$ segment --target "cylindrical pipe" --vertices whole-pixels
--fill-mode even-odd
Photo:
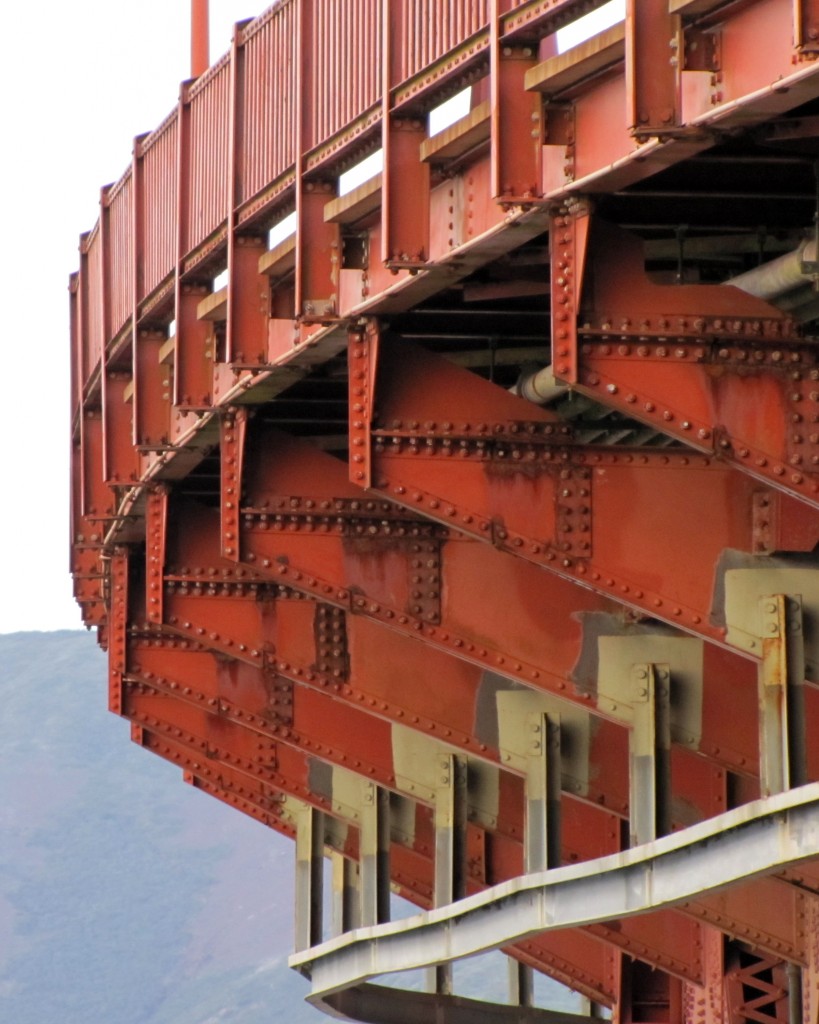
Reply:
[[[774,300],[780,296],[804,285],[808,280],[802,269],[803,262],[813,262],[816,258],[816,245],[814,239],[804,242],[796,249],[724,282],[766,301]]]
[[[565,385],[558,384],[552,372],[552,367],[549,365],[541,369],[524,371],[515,385],[511,388],[511,392],[535,404],[544,404],[564,394],[567,389]]]
[[[197,78],[207,70],[210,62],[209,55],[209,19],[208,0],[191,0],[191,78]]]

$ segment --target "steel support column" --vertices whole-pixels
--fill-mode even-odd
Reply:
[[[390,873],[389,865],[390,819],[389,793],[374,783],[364,780],[362,784],[360,843],[360,891],[361,895],[360,922],[364,927],[382,923],[389,920],[389,895]]]
[[[759,670],[760,738],[760,775],[763,794],[770,795],[803,784],[806,780],[806,758],[803,683],[805,672],[803,646],[802,602],[798,596],[780,594],[761,598],[760,605],[762,659]]]
[[[467,771],[465,759],[456,754],[439,755],[436,762],[437,782],[435,793],[434,816],[435,853],[433,906],[444,907],[462,898],[466,893],[466,832],[467,810]],[[430,987],[439,994],[452,995],[452,965],[440,965],[431,970]]]
[[[323,883],[324,861],[324,820],[323,813],[308,805],[302,805],[298,814],[296,844],[296,901],[295,946],[296,950],[306,950],[323,940]]]

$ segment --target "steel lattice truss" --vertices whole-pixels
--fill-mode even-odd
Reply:
[[[819,4],[814,0],[629,0],[627,20],[559,54],[556,30],[601,4],[588,0],[283,0],[254,21],[238,25],[230,54],[182,89],[180,105],[152,134],[136,139],[131,167],[102,197],[99,223],[82,239],[80,271],[71,279],[73,395],[72,569],[82,614],[108,652],[110,709],[132,721],[132,739],[182,768],[185,780],[297,840],[297,967],[312,979],[313,1001],[335,1012],[371,1021],[566,1020],[529,1007],[534,969],[558,979],[624,1024],[819,1021],[819,383],[816,159],[819,155]],[[450,961],[495,947],[511,956],[517,1007],[482,1007],[451,993]],[[435,966],[435,992],[388,996],[370,979],[403,966]],[[428,112],[469,86],[469,113],[432,135]],[[384,169],[342,195],[339,175],[379,149]],[[399,926],[388,923],[390,886],[427,912]],[[321,921],[323,859],[333,859],[333,921]]]

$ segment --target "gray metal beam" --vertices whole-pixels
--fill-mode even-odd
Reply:
[[[457,903],[390,924],[359,930],[290,957],[290,965],[311,975],[313,996],[335,992],[388,972],[432,966],[506,946],[547,931],[570,928],[642,914],[777,871],[801,859],[819,856],[819,783],[814,783],[735,809],[645,845],[602,858],[513,879]]]
[[[559,866],[561,859],[561,729],[559,713],[530,712],[525,716],[526,794],[524,845],[524,867],[527,874]],[[534,1002],[534,984],[533,969],[510,956],[508,963],[509,1002],[520,1007],[531,1007]]]
[[[357,864],[337,851],[333,851],[331,855],[332,871],[332,916],[333,934],[340,935],[358,926],[361,899],[359,881],[359,869]]]
[[[435,793],[434,817],[435,837],[435,871],[433,899],[434,906],[445,906],[461,898],[465,894],[466,868],[465,837],[467,814],[466,784],[466,763],[463,757],[447,753],[440,755],[437,760],[438,777]]]
[[[433,905],[437,907],[449,905],[465,896],[466,872],[467,771],[465,758],[451,753],[439,755],[435,763],[438,771],[434,809],[435,851]],[[453,978],[451,965],[443,964],[432,967],[429,981],[431,991],[441,995],[452,995]]]
[[[630,831],[630,845],[635,846],[652,841],[670,831],[670,754],[671,744],[670,721],[670,666],[647,663],[634,666],[632,675],[633,693],[633,724],[629,735]]]
[[[532,713],[526,716],[527,738],[526,816],[524,857],[526,873],[531,873],[559,866],[561,853],[560,817],[561,801],[561,730],[559,714],[544,714]]]
[[[389,889],[390,877],[389,858],[390,836],[390,816],[389,793],[369,780],[363,780],[362,787],[360,842],[360,920],[363,926],[377,925],[389,920]]]
[[[509,1004],[526,1008],[534,1005],[534,973],[532,967],[510,956],[507,960],[508,968],[508,980]]]

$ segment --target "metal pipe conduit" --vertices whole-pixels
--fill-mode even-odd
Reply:
[[[209,5],[208,0],[191,0],[191,78],[199,78],[208,68],[210,63],[209,52]]]
[[[776,300],[782,299],[782,308],[787,309],[795,318],[804,322],[819,313],[816,291],[809,287],[810,276],[803,271],[803,264],[816,261],[817,246],[814,238],[804,241],[795,249],[746,272],[729,279],[725,283],[763,300],[778,304]],[[514,394],[534,404],[544,405],[564,394],[569,389],[556,381],[551,364],[539,369],[524,370],[519,379],[509,390]]]
[[[804,262],[813,262],[816,258],[816,242],[812,239],[803,242],[795,249],[725,282],[763,300],[775,302],[777,298],[805,285],[808,277],[802,269]]]

